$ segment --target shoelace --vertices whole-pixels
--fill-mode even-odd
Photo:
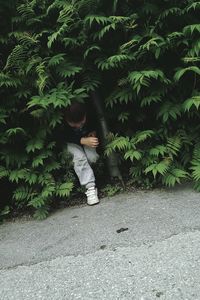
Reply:
[[[87,190],[86,193],[87,196],[96,196],[96,192],[95,188],[91,188]]]

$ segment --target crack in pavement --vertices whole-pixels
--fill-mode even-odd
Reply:
[[[50,259],[46,259],[35,262],[25,264],[27,263],[16,264],[16,265],[4,268],[0,268],[0,271],[4,271],[15,270],[20,267],[29,267],[48,262],[51,262],[57,259],[63,258],[70,257],[74,258],[80,256],[85,257],[92,254],[99,252],[106,251],[113,251],[113,252],[117,251],[117,249],[125,248],[129,248],[129,247],[137,249],[141,247],[151,248],[156,245],[177,237],[181,235],[185,235],[196,232],[200,232],[200,227],[195,227],[193,228],[188,228],[188,230],[175,233],[173,233],[161,239],[153,241],[145,241],[136,246],[129,244],[130,245],[119,244],[115,246],[112,246],[102,245],[97,249],[94,251],[89,251],[84,253],[84,254],[79,253],[72,255],[74,254],[62,255],[53,257]]]

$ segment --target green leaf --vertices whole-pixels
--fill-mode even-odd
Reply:
[[[130,147],[129,138],[127,137],[122,137],[124,136],[118,137],[119,136],[115,137],[114,138],[111,142],[106,145],[105,154],[109,156],[112,152],[118,150],[120,151],[128,149]]]
[[[26,148],[26,152],[28,153],[33,152],[35,152],[35,150],[39,150],[43,149],[44,145],[44,143],[43,139],[37,138],[38,137],[31,139],[27,144]]]
[[[177,118],[181,116],[182,110],[182,106],[178,104],[175,104],[171,102],[166,102],[162,105],[161,106],[159,112],[157,115],[157,118],[162,117],[162,119],[164,123],[171,119],[177,120]]]
[[[5,206],[0,212],[0,217],[4,216],[9,214],[10,212],[11,211],[9,206]]]
[[[163,183],[168,186],[171,187],[175,185],[176,183],[180,183],[181,179],[186,178],[187,178],[189,174],[185,171],[181,169],[175,168],[172,169],[171,168],[163,178]]]
[[[38,209],[39,208],[41,208],[45,205],[46,199],[41,197],[42,196],[37,196],[35,197],[28,202],[27,206],[31,206]]]
[[[24,134],[25,136],[26,133],[24,129],[19,127],[15,127],[17,128],[11,128],[7,130],[6,129],[6,133],[9,137],[12,136],[16,135],[20,133],[20,134]]]
[[[175,82],[178,82],[183,76],[186,72],[191,71],[199,75],[200,75],[200,69],[196,66],[190,66],[192,67],[183,68],[185,69],[180,69],[175,73],[174,78]]]
[[[138,151],[134,150],[129,150],[129,151],[125,153],[124,158],[125,160],[130,159],[133,163],[134,159],[139,160],[142,158],[142,153]]]
[[[163,161],[156,163],[154,163],[149,166],[144,170],[145,174],[150,173],[148,172],[152,172],[154,177],[155,178],[157,174],[158,173],[162,175],[164,175],[167,171],[169,168],[170,164],[170,160],[168,159],[164,159]]]
[[[74,185],[73,182],[65,182],[67,183],[63,183],[57,186],[56,191],[56,195],[62,197],[68,197],[70,194],[72,190]]]
[[[183,28],[183,31],[184,35],[191,35],[195,32],[196,32],[200,33],[200,24],[191,24],[193,25],[188,25]]]
[[[47,151],[44,151],[46,152],[40,154],[33,159],[32,163],[32,167],[35,168],[39,166],[42,166],[44,164],[44,160],[49,156]]]
[[[100,51],[101,49],[99,46],[95,45],[94,45],[90,47],[84,52],[84,59],[86,59],[90,52],[95,51],[93,50],[97,50]]]
[[[151,137],[155,134],[154,131],[150,130],[144,130],[146,131],[137,132],[135,136],[130,140],[132,141],[130,141],[132,145],[135,145],[141,142],[143,142],[147,139]]]
[[[55,184],[53,181],[52,183],[47,186],[44,187],[41,193],[41,197],[47,198],[53,195],[56,189]]]
[[[109,18],[108,18],[104,16],[92,15],[90,15],[86,17],[84,21],[86,23],[88,22],[90,26],[91,27],[94,22],[95,22],[100,25],[102,25],[100,24],[104,25],[108,23],[110,23],[110,22]]]
[[[15,182],[18,183],[20,179],[25,179],[26,177],[27,172],[26,169],[17,169],[19,170],[15,169],[17,170],[12,170],[9,175],[9,178],[11,182]]]
[[[52,67],[56,66],[63,62],[65,59],[65,53],[60,53],[52,57],[51,58],[49,61],[48,65]]]
[[[25,186],[21,186],[19,187],[15,190],[13,194],[13,198],[17,201],[27,200],[24,202],[27,202],[30,198],[32,193],[32,189],[28,188],[30,187]]]
[[[42,220],[46,219],[49,213],[47,208],[45,207],[40,207],[38,208],[37,206],[37,209],[33,216],[36,220]]]
[[[5,109],[0,109],[0,123],[2,124],[6,124],[6,120],[8,116],[8,114]]]
[[[94,40],[98,39],[101,40],[104,36],[106,33],[110,32],[110,30],[115,30],[116,28],[116,24],[114,23],[112,24],[106,25],[105,27],[98,32],[96,32],[94,36]]]
[[[186,100],[185,101],[183,104],[183,109],[186,111],[190,111],[192,107],[195,107],[198,111],[200,104],[200,96],[196,95],[198,96],[194,96]]]
[[[68,63],[64,63],[66,64],[59,65],[56,70],[59,75],[63,78],[67,78],[73,76],[78,73],[82,70],[82,67],[76,66],[72,65],[74,64]]]
[[[173,136],[175,137],[171,137],[167,139],[167,143],[166,145],[168,153],[172,155],[177,156],[180,150],[182,145],[182,141],[180,137],[178,136]]]
[[[0,179],[4,177],[7,177],[9,175],[10,171],[5,168],[6,167],[0,166]]]
[[[126,112],[123,112],[118,116],[118,120],[122,122],[123,123],[129,119],[130,113]]]
[[[166,152],[167,154],[167,150],[166,146],[162,145],[158,145],[155,147],[150,149],[149,154],[153,156],[158,157],[159,155],[164,156],[165,154]]]

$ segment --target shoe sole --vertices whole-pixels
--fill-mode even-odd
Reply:
[[[91,206],[96,205],[100,203],[100,201],[96,202],[91,204],[87,202],[88,205]]]

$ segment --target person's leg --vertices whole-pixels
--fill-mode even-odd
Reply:
[[[94,173],[88,161],[88,159],[84,150],[82,147],[76,144],[70,143],[68,143],[67,148],[69,153],[71,153],[73,157],[74,169],[79,179],[80,184],[86,187],[86,189],[88,189],[92,187],[95,187],[95,178]]]
[[[96,163],[97,159],[98,161],[99,155],[96,151],[96,148],[88,147],[89,146],[84,146],[84,150],[86,154],[87,158],[90,164],[91,163]]]
[[[95,164],[99,157],[99,155],[96,151],[96,148],[88,147],[89,146],[84,146],[84,151],[88,160],[89,164]],[[98,192],[96,187],[91,187],[91,189],[90,187],[86,193],[86,195],[90,197],[90,193],[91,195],[95,193],[97,201],[99,201],[98,198]]]

